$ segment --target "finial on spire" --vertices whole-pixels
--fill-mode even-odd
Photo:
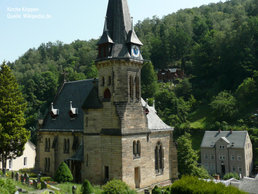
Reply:
[[[105,18],[104,31],[107,32],[108,31],[107,24],[107,17],[105,17]]]
[[[134,30],[134,26],[133,17],[131,17],[131,30],[133,31]]]

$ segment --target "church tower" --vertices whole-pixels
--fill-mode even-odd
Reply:
[[[176,151],[173,142],[173,128],[165,124],[157,115],[154,107],[150,107],[145,103],[141,97],[141,70],[144,61],[140,51],[142,44],[135,33],[133,25],[133,20],[130,16],[128,7],[127,0],[109,0],[104,26],[103,33],[98,43],[98,55],[95,62],[99,73],[99,77],[98,81],[94,81],[94,86],[84,103],[84,164],[82,170],[82,177],[89,180],[95,184],[104,184],[107,180],[119,179],[125,182],[132,188],[140,188],[164,181],[169,181],[176,176],[176,165],[170,166],[176,158]]]
[[[98,55],[95,62],[99,72],[99,80],[91,79],[65,83],[58,93],[50,108],[50,112],[45,118],[39,131],[37,149],[38,168],[45,174],[53,176],[60,163],[64,161],[68,164],[77,182],[88,179],[91,183],[101,185],[112,179],[118,179],[123,181],[133,188],[144,188],[156,184],[167,184],[177,178],[177,153],[173,138],[173,127],[166,125],[158,116],[154,107],[149,106],[141,97],[141,69],[144,62],[140,51],[142,44],[134,31],[132,18],[130,17],[127,0],[109,0],[103,33],[98,43]]]
[[[143,59],[140,50],[142,44],[134,31],[133,20],[130,16],[127,0],[109,0],[105,21],[103,33],[98,43],[98,55],[96,63],[99,73],[98,93],[101,101],[106,102],[112,102],[115,106],[121,120],[121,134],[128,133],[143,132],[145,125],[139,122],[139,117],[136,119],[131,118],[127,120],[125,113],[129,111],[131,115],[139,116],[143,118],[141,102],[141,70],[143,63]],[[133,109],[135,110],[128,110]]]

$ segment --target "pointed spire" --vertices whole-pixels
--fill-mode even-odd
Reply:
[[[104,31],[100,40],[97,45],[103,45],[109,43],[113,44],[112,45],[110,52],[110,56],[108,57],[115,58],[129,58],[131,57],[130,50],[128,46],[128,45],[135,44],[139,46],[143,45],[142,44],[141,42],[134,31],[133,26],[133,22],[131,17],[129,11],[127,0],[109,0],[108,7],[105,20]],[[142,57],[139,58],[142,60]]]

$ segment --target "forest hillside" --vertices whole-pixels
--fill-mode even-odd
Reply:
[[[135,25],[135,30],[143,44],[142,51],[144,59],[152,62],[146,62],[142,71],[142,92],[144,98],[149,98],[150,104],[155,97],[157,111],[165,122],[175,127],[176,138],[188,130],[192,135],[195,149],[199,149],[200,143],[204,130],[230,130],[248,130],[253,143],[256,165],[258,165],[258,36],[258,0],[232,0],[224,3],[210,4],[196,8],[180,10],[162,18],[152,17],[139,22]],[[37,48],[31,49],[13,63],[7,63],[12,69],[20,85],[25,98],[29,104],[26,114],[27,126],[32,132],[32,139],[35,143],[35,131],[37,127],[37,119],[42,118],[48,112],[48,108],[58,89],[64,81],[71,81],[97,77],[97,72],[94,62],[97,54],[96,47],[97,40],[82,41],[77,40],[70,44],[64,44],[58,41],[54,43],[44,43]],[[169,83],[157,83],[155,70],[176,67],[183,69],[186,75],[184,79],[178,80],[177,84]]]

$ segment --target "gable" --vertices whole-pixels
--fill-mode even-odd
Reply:
[[[202,148],[207,147],[205,148],[213,147],[215,147],[214,146],[218,140],[220,140],[229,143],[232,147],[239,148],[244,148],[245,143],[248,132],[246,131],[231,131],[233,132],[227,131],[220,131],[222,132],[214,131],[206,131],[203,138],[201,146]]]

